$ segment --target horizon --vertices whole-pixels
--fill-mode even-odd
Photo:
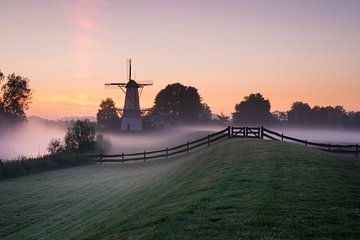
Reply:
[[[141,99],[141,108],[148,108],[152,106],[157,93],[167,85],[176,82],[196,87],[203,99],[215,114],[223,112],[229,116],[234,110],[234,106],[251,93],[261,92],[271,103],[271,111],[288,111],[294,101],[302,101],[314,106],[342,105],[348,111],[359,111],[360,67],[360,33],[358,29],[360,20],[360,2],[350,0],[345,2],[329,0],[307,1],[229,1],[225,2],[209,1],[186,2],[182,1],[123,1],[103,0],[49,1],[31,0],[26,2],[5,0],[0,3],[0,25],[2,32],[0,51],[3,57],[0,66],[1,71],[6,75],[13,73],[30,78],[30,87],[36,91],[27,114],[53,120],[71,116],[95,116],[101,100],[110,97],[116,102],[117,107],[122,108],[124,103],[124,94],[118,89],[105,89],[104,83],[126,81],[127,71],[126,59],[132,58],[135,80],[152,80],[155,85],[144,89]]]

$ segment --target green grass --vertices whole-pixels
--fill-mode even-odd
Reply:
[[[64,169],[0,181],[0,239],[251,239],[360,239],[360,158],[340,156],[314,150],[291,144],[271,141],[231,139],[187,155],[175,158],[136,163],[93,165]]]

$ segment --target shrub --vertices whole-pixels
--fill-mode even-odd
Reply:
[[[47,148],[48,152],[51,154],[57,154],[65,151],[65,147],[63,143],[62,143],[60,139],[51,139],[51,140]]]
[[[91,126],[89,120],[77,120],[72,127],[68,128],[64,141],[65,141],[65,149],[69,152],[78,152],[82,153],[87,152],[94,150],[95,150],[95,130],[93,126]]]

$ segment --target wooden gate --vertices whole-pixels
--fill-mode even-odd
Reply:
[[[232,137],[235,138],[261,138],[262,136],[261,131],[261,127],[232,127]]]

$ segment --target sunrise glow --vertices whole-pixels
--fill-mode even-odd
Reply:
[[[259,92],[271,100],[272,110],[288,110],[293,102],[300,100],[315,105],[342,105],[348,110],[359,110],[360,94],[360,62],[359,1],[242,1],[120,1],[104,0],[44,1],[40,0],[18,1],[5,0],[0,3],[0,22],[2,33],[0,48],[1,55],[0,68],[6,75],[13,72],[31,78],[31,85],[35,90],[33,102],[27,114],[54,119],[76,114],[83,116],[95,116],[101,99],[112,97],[121,108],[124,100],[120,92],[114,89],[104,89],[104,82],[125,81],[127,72],[126,58],[133,58],[136,80],[153,80],[154,86],[146,88],[141,98],[143,108],[151,107],[157,93],[168,84],[178,82],[196,87],[214,113],[224,112],[228,114],[234,111],[234,105],[250,93]]]

